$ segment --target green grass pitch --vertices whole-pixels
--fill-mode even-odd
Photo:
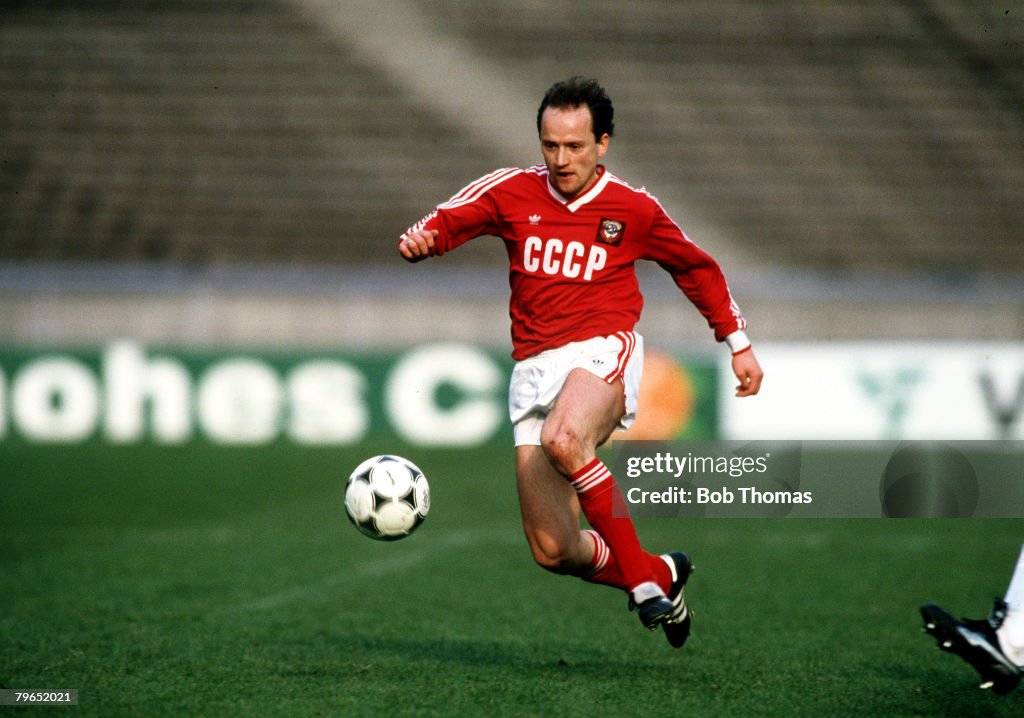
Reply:
[[[1002,697],[978,690],[974,672],[921,633],[917,606],[932,600],[959,614],[981,615],[1005,588],[1024,535],[1024,520],[642,520],[637,528],[650,550],[687,549],[698,565],[688,594],[696,614],[694,635],[682,652],[671,649],[661,635],[645,632],[619,592],[546,573],[533,565],[521,534],[508,445],[445,452],[381,444],[339,449],[177,447],[34,447],[9,441],[0,448],[0,684],[9,688],[77,688],[78,708],[0,708],[0,714],[150,715],[499,716],[865,716],[1022,715],[1024,690]],[[432,513],[415,536],[395,543],[374,543],[347,522],[342,509],[343,479],[362,458],[382,452],[404,453],[422,466],[434,491]]]

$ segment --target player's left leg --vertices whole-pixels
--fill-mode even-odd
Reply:
[[[521,445],[516,448],[516,465],[517,487],[524,532],[536,563],[551,572],[577,576],[589,582],[606,585],[624,590],[628,589],[604,539],[596,530],[580,530],[580,505],[575,491],[565,478],[552,467],[540,446]],[[670,594],[677,587],[673,582],[672,569],[665,558],[645,553],[645,558],[666,594]]]
[[[546,418],[541,433],[541,444],[545,455],[557,472],[566,477],[575,491],[584,514],[597,533],[606,541],[624,584],[629,592],[644,624],[652,630],[672,618],[672,604],[659,584],[629,516],[617,482],[606,465],[597,457],[596,448],[607,440],[625,411],[625,400],[621,380],[610,383],[584,369],[576,368],[569,373],[551,411]]]
[[[524,532],[536,564],[554,573],[575,575],[589,582],[604,584],[628,591],[630,585],[623,578],[607,544],[597,530],[581,531],[579,523],[580,505],[573,487],[552,467],[540,446],[522,445],[516,447],[517,483]],[[689,622],[682,599],[682,588],[689,574],[689,565],[684,572],[673,570],[673,556],[659,557],[643,551],[643,558],[665,588],[660,595],[668,594],[667,606],[656,599],[645,607],[631,595],[630,608],[638,610],[646,626],[655,617],[666,615],[670,616],[652,623],[654,627],[663,623],[671,644],[681,646],[689,632]]]

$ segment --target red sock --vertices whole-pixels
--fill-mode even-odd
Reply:
[[[582,575],[583,580],[594,583],[602,584],[626,590],[626,586],[616,563],[606,542],[595,530],[584,530],[594,542],[595,547],[594,554],[587,572]],[[643,551],[650,569],[654,576],[657,583],[667,595],[671,588],[672,577],[669,567],[661,557]]]
[[[597,457],[569,478],[577,494],[583,512],[590,524],[608,545],[612,557],[618,569],[623,587],[629,592],[641,583],[655,580],[646,552],[642,549],[633,524],[627,513],[619,518],[613,514],[613,506],[617,502],[620,507],[625,506],[619,487],[610,471]]]

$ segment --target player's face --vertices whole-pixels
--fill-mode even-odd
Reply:
[[[585,106],[570,108],[547,107],[541,118],[540,136],[543,155],[549,174],[549,180],[563,197],[572,200],[587,190],[597,178],[598,161],[606,153],[610,137],[606,134],[596,141],[592,128],[592,119],[589,107]]]

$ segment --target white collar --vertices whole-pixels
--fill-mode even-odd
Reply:
[[[601,192],[607,184],[610,178],[611,174],[607,169],[601,166],[601,172],[597,180],[594,184],[587,192],[570,202],[554,188],[550,181],[550,176],[549,174],[547,185],[549,192],[553,198],[566,207],[569,211],[574,212],[583,206],[594,200]]]

